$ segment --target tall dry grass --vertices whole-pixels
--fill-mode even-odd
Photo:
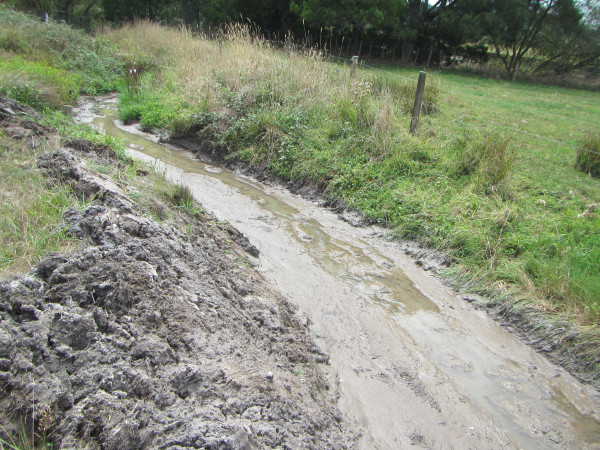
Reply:
[[[105,36],[118,48],[123,56],[143,69],[161,67],[160,77],[155,73],[154,83],[157,88],[168,86],[169,95],[193,109],[195,105],[219,115],[232,108],[242,115],[260,108],[272,110],[283,116],[299,111],[339,127],[348,124],[369,130],[376,142],[374,147],[388,150],[392,135],[405,132],[398,118],[407,111],[412,101],[414,86],[410,83],[384,76],[377,76],[358,70],[356,78],[351,78],[349,66],[329,64],[321,52],[310,49],[299,52],[276,51],[267,43],[261,40],[247,26],[233,25],[226,28],[221,42],[208,40],[203,36],[195,35],[185,28],[167,28],[147,20],[108,31]],[[437,93],[433,79],[426,100],[426,105],[435,104]]]

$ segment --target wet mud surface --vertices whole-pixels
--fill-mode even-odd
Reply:
[[[130,155],[157,166],[167,177],[190,188],[196,199],[209,211],[241,231],[260,251],[256,267],[277,291],[292,302],[310,319],[313,338],[329,357],[329,365],[320,365],[341,409],[344,421],[354,425],[360,432],[358,448],[401,448],[415,446],[430,448],[600,448],[600,395],[592,385],[583,384],[517,339],[489,317],[429,273],[442,262],[436,255],[386,240],[386,231],[375,227],[356,227],[357,218],[341,216],[276,185],[260,183],[251,177],[229,172],[209,160],[197,160],[188,152],[156,143],[157,138],[116,122],[110,101],[100,104],[89,104],[80,117],[99,129],[128,140]],[[419,257],[420,265],[404,254],[413,252]]]
[[[7,443],[23,429],[34,430],[41,444],[50,443],[56,448],[136,449],[141,448],[353,448],[356,436],[334,404],[333,392],[320,368],[329,358],[308,334],[305,318],[251,267],[259,252],[240,232],[206,214],[194,217],[181,213],[177,223],[158,223],[142,215],[137,205],[125,194],[128,188],[90,170],[80,157],[102,158],[103,164],[111,164],[102,149],[80,141],[42,155],[37,163],[53,183],[67,183],[89,202],[84,209],[66,213],[67,232],[81,239],[82,245],[75,253],[49,254],[26,276],[0,280],[0,435]],[[43,137],[48,131],[22,125],[35,112],[5,103],[0,126],[14,135]]]

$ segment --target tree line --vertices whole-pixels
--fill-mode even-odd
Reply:
[[[521,72],[564,74],[577,70],[583,70],[600,74],[600,0],[217,0],[12,0],[12,6],[39,14],[47,13],[54,18],[88,28],[99,22],[120,23],[142,18],[173,24],[184,24],[204,31],[217,29],[227,23],[240,22],[253,24],[266,38],[281,40],[290,36],[334,54],[369,56],[385,59],[397,59],[406,64],[431,65],[447,65],[457,61],[485,63],[492,57],[501,64],[507,76],[513,79]]]

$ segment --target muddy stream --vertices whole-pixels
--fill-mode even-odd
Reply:
[[[402,448],[414,445],[431,448],[600,448],[600,394],[590,386],[584,385],[509,334],[482,311],[476,309],[405,255],[396,243],[387,240],[385,231],[376,227],[354,227],[332,212],[279,187],[264,184],[198,159],[186,151],[157,143],[155,137],[117,122],[114,99],[86,103],[78,112],[78,119],[126,141],[129,156],[149,162],[173,181],[188,186],[199,203],[220,220],[226,220],[246,235],[261,252],[256,264],[268,281],[301,310],[311,322],[311,331],[321,348],[330,356],[329,365],[321,364],[346,419],[360,430],[359,448]]]

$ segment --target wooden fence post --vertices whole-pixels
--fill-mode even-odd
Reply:
[[[418,126],[419,116],[421,108],[424,90],[426,76],[426,72],[422,71],[419,74],[418,84],[417,87],[415,100],[412,117],[410,128],[410,133],[414,134]]]
[[[350,74],[351,78],[354,78],[356,74],[356,69],[358,62],[359,56],[355,56],[357,55],[351,57],[352,64],[350,70]]]

